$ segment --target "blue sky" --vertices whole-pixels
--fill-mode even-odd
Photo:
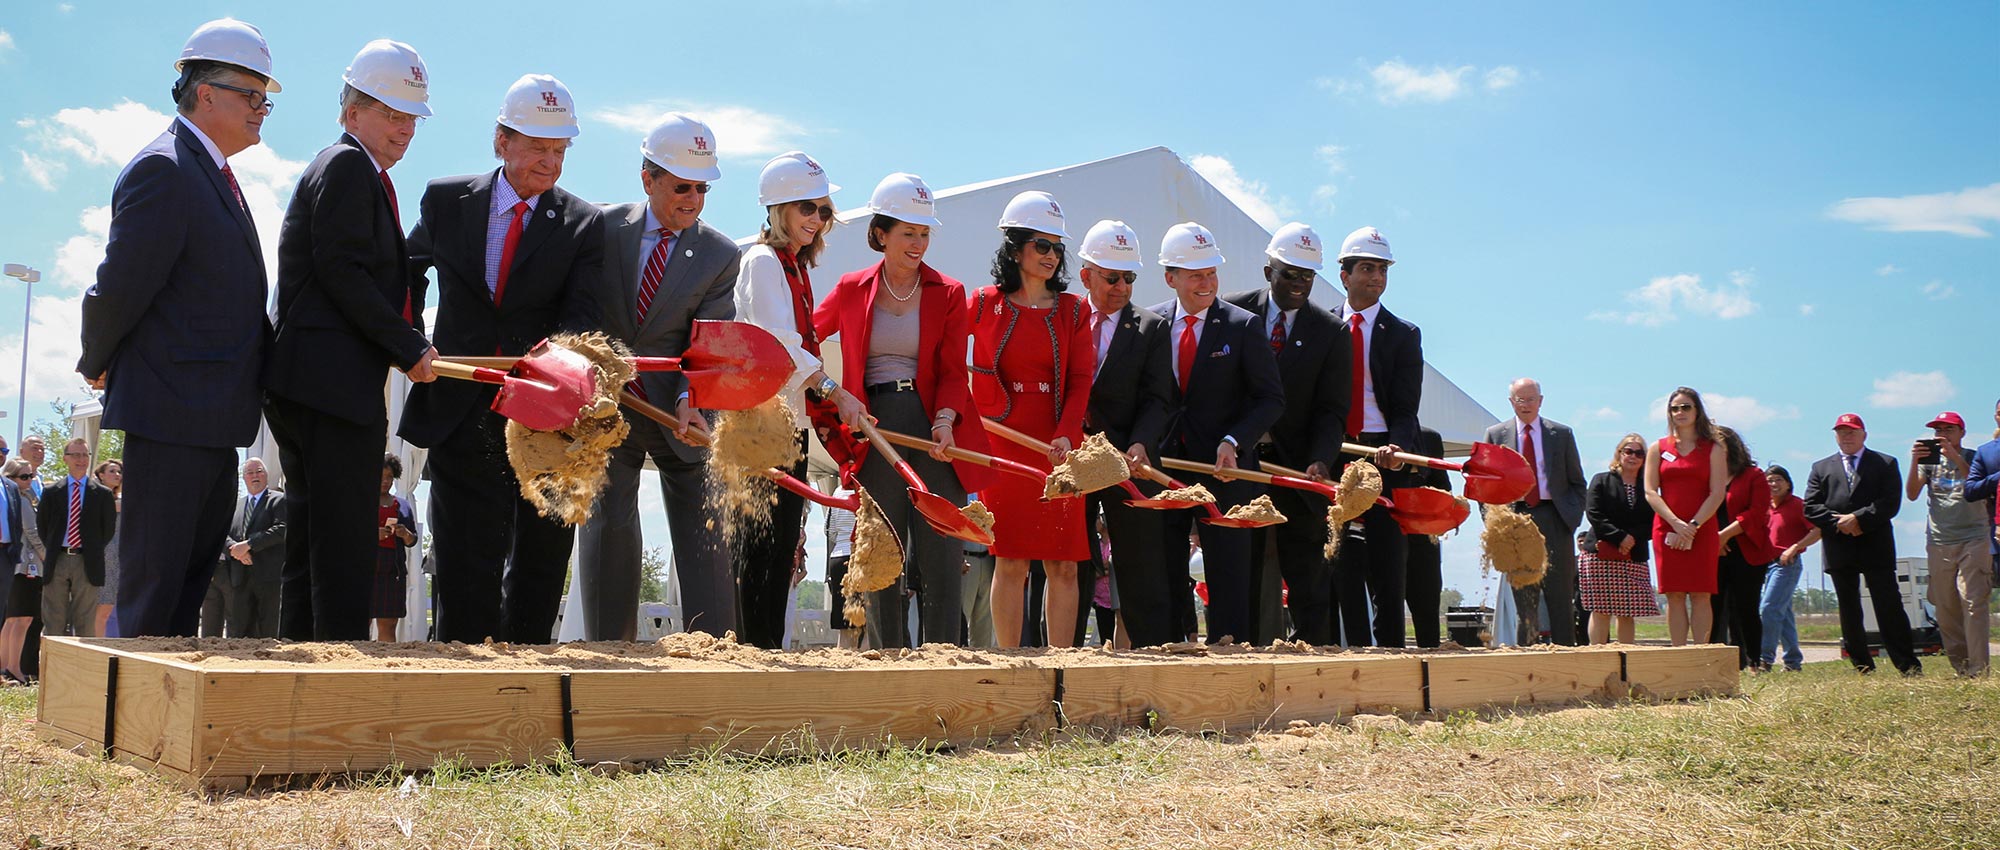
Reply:
[[[435,113],[394,173],[407,199],[426,178],[492,168],[487,142],[502,91],[523,72],[553,73],[569,85],[586,120],[562,183],[604,203],[636,199],[637,137],[654,114],[677,107],[711,118],[725,159],[706,218],[733,235],[755,228],[755,171],[769,155],[800,147],[825,164],[853,207],[883,173],[914,170],[938,189],[1166,144],[1269,225],[1303,219],[1331,239],[1365,223],[1380,226],[1399,252],[1387,303],[1424,327],[1429,361],[1499,415],[1511,377],[1541,378],[1549,416],[1577,427],[1587,468],[1600,468],[1620,433],[1660,434],[1663,396],[1680,383],[1708,392],[1715,417],[1743,429],[1759,457],[1797,467],[1831,451],[1830,420],[1851,409],[1871,422],[1875,446],[1899,455],[1937,409],[1958,408],[1985,435],[2000,361],[1967,320],[1992,313],[2000,268],[2000,8],[1990,4],[1249,4],[1131,3],[899,4],[864,2],[695,4],[348,3],[341,7],[233,2],[158,4],[17,0],[0,12],[0,258],[41,268],[28,390],[31,420],[54,398],[75,399],[76,299],[91,279],[116,170],[165,124],[172,61],[187,33],[204,20],[234,14],[265,30],[284,89],[261,146],[238,159],[269,248],[295,171],[334,136],[340,70],[367,39],[389,36],[416,46],[429,65]],[[0,280],[0,407],[12,411],[21,317],[19,283]],[[1473,545],[1447,543],[1447,585],[1475,587]],[[1225,267],[1225,289],[1259,286],[1253,263]],[[1921,541],[1920,507],[1903,524],[1906,551]]]

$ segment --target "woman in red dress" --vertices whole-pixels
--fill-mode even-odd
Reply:
[[[1652,537],[1660,591],[1667,597],[1671,644],[1686,645],[1690,632],[1705,639],[1713,626],[1710,596],[1716,592],[1720,543],[1715,524],[1708,522],[1722,505],[1729,480],[1725,454],[1719,447],[1719,436],[1696,391],[1682,386],[1669,396],[1669,434],[1648,448],[1645,473],[1646,498],[1655,511]]]
[[[974,401],[983,413],[1006,425],[1054,445],[1053,451],[1039,452],[996,440],[995,454],[1046,471],[1079,444],[1096,359],[1087,324],[1090,309],[1081,296],[1065,293],[1065,223],[1059,207],[1047,193],[1030,191],[1016,195],[1003,212],[999,225],[1005,237],[993,260],[993,283],[972,295]],[[1041,501],[1043,487],[1018,476],[999,476],[981,496],[994,516],[994,571],[991,600],[997,646],[1020,646],[1023,602],[1030,561],[1041,560],[1047,579],[1045,620],[1048,646],[1073,646],[1079,609],[1077,562],[1089,558],[1083,498]]]

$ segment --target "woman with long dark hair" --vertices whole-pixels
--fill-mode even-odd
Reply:
[[[1739,648],[1739,667],[1746,669],[1762,669],[1761,653],[1762,639],[1759,605],[1764,578],[1774,555],[1769,537],[1769,486],[1765,473],[1757,466],[1740,434],[1730,427],[1718,427],[1725,451],[1725,463],[1729,477],[1719,521],[1728,521],[1718,532],[1721,552],[1718,562],[1718,595],[1722,604],[1714,606],[1717,616],[1727,616],[1727,642]],[[1710,642],[1723,642],[1712,637]]]
[[[1646,499],[1655,512],[1652,535],[1659,591],[1667,597],[1670,641],[1674,645],[1685,645],[1691,636],[1706,640],[1712,625],[1711,595],[1716,592],[1719,540],[1715,524],[1709,522],[1723,503],[1729,478],[1725,453],[1716,449],[1721,440],[1695,389],[1680,386],[1668,398],[1669,434],[1649,447],[1645,467]]]
[[[1058,203],[1044,191],[1018,193],[1007,205],[998,224],[1004,236],[992,262],[992,283],[972,295],[973,397],[981,410],[999,422],[1053,445],[1052,451],[1039,452],[1004,441],[994,448],[998,455],[1046,471],[1083,441],[1082,425],[1096,359],[1087,324],[1091,309],[1082,297],[1067,293],[1066,223]],[[1000,477],[981,495],[994,517],[992,606],[998,647],[1021,646],[1022,608],[1031,561],[1040,560],[1046,577],[1045,615],[1047,646],[1073,646],[1079,611],[1077,563],[1089,558],[1083,498],[1042,501],[1042,487],[1016,476]]]

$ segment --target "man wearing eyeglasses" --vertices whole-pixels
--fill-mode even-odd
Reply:
[[[711,181],[719,178],[713,132],[694,117],[670,112],[648,134],[641,147],[640,181],[647,200],[606,207],[603,216],[605,255],[597,299],[603,307],[603,330],[639,355],[676,357],[686,351],[694,320],[735,318],[734,297],[740,251],[732,240],[700,219]],[[632,431],[610,454],[609,482],[581,532],[576,591],[580,592],[587,640],[635,640],[643,542],[637,507],[639,476],[649,456],[660,474],[685,622],[718,634],[734,621],[734,595],[728,557],[710,520],[717,518],[706,497],[708,450],[677,438],[674,430],[620,407]],[[650,403],[673,412],[684,430],[708,431],[680,372],[653,372],[640,375],[627,388]]]
[[[1295,222],[1279,227],[1268,244],[1263,275],[1269,288],[1234,293],[1223,299],[1260,318],[1284,384],[1284,412],[1259,442],[1259,458],[1304,472],[1314,480],[1325,480],[1341,469],[1340,444],[1348,406],[1351,352],[1339,323],[1328,310],[1310,302],[1311,289],[1323,265],[1323,245],[1318,234],[1307,224]],[[1281,637],[1280,597],[1290,612],[1296,639],[1319,645],[1334,644],[1332,566],[1325,554],[1327,500],[1295,489],[1272,487],[1267,495],[1288,521],[1266,530],[1253,531],[1251,554],[1251,639],[1261,646]],[[1278,570],[1268,569],[1266,551],[1275,547]]]
[[[125,459],[133,475],[125,493],[130,510],[121,539],[117,619],[125,635],[192,635],[229,519],[236,447],[248,445],[258,433],[262,392],[259,379],[270,328],[265,316],[267,278],[264,255],[243,186],[229,158],[257,144],[279,85],[272,77],[269,49],[256,27],[227,18],[204,24],[187,40],[175,68],[181,73],[172,90],[178,113],[171,126],[128,163],[114,189],[109,237],[95,283],[83,298],[79,374],[105,392],[103,427],[126,432]]]
[[[593,296],[603,274],[603,234],[598,207],[556,186],[567,152],[579,130],[570,91],[552,75],[529,74],[516,81],[505,96],[492,138],[492,152],[502,165],[493,171],[433,180],[422,195],[419,220],[408,243],[413,287],[427,269],[437,270],[438,311],[432,339],[443,356],[520,356],[553,333],[592,331],[602,326]],[[437,638],[475,643],[487,638],[518,643],[550,643],[574,538],[574,529],[541,514],[520,495],[520,484],[506,456],[505,419],[490,409],[496,387],[455,380],[417,385],[409,395],[398,432],[407,442],[430,449],[426,472],[431,481],[433,552],[438,599]]]
[[[1542,608],[1546,605],[1551,642],[1560,645],[1576,645],[1575,603],[1577,587],[1575,532],[1582,520],[1586,485],[1573,432],[1567,425],[1539,416],[1544,397],[1538,381],[1521,377],[1510,384],[1509,401],[1516,416],[1486,429],[1483,442],[1505,446],[1520,453],[1535,473],[1537,483],[1512,507],[1530,518],[1542,533],[1548,558],[1547,571],[1541,583],[1513,589],[1518,617],[1518,640],[1521,645],[1533,644],[1539,637]]]
[[[397,197],[388,171],[406,155],[419,121],[428,114],[425,64],[409,45],[379,39],[363,46],[343,75],[339,114],[344,133],[305,169],[288,209],[280,239],[276,335],[267,367],[268,417],[287,478],[286,580],[281,587],[279,635],[294,640],[367,640],[370,572],[354,565],[373,563],[380,461],[389,428],[383,383],[391,365],[418,382],[430,381],[436,352],[421,331],[421,289],[407,262]]]

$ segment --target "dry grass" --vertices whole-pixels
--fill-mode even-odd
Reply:
[[[772,848],[1102,847],[1245,848],[1401,847],[1984,848],[2000,846],[1993,801],[2000,790],[2000,682],[1856,676],[1842,664],[1818,664],[1804,672],[1747,678],[1742,697],[1658,706],[1587,707],[1544,713],[1459,713],[1435,721],[1366,717],[1349,724],[1243,736],[1126,735],[1112,740],[1071,738],[952,753],[909,750],[782,759],[700,757],[635,774],[601,776],[571,764],[539,769],[464,770],[448,764],[416,778],[414,793],[398,794],[406,776],[392,772],[311,789],[200,799],[136,770],[56,751],[31,737],[32,691],[0,693],[0,847],[685,847]]]

